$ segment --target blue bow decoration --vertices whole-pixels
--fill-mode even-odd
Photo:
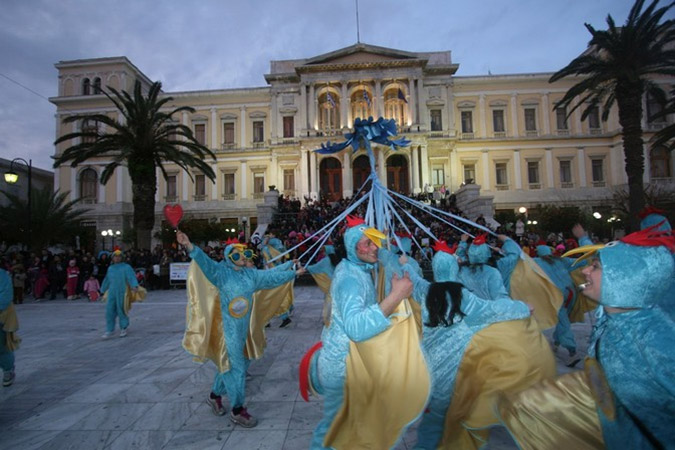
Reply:
[[[385,119],[381,117],[376,121],[371,117],[364,119],[357,118],[354,122],[354,132],[344,134],[346,141],[341,143],[337,143],[333,144],[329,141],[321,146],[316,152],[322,154],[329,154],[336,153],[351,145],[353,151],[357,151],[361,146],[368,147],[366,143],[368,141],[387,146],[394,150],[400,147],[406,147],[410,145],[411,141],[404,138],[390,140],[389,137],[397,136],[397,129],[395,119]]]

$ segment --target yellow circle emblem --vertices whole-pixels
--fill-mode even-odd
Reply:
[[[229,314],[233,317],[237,318],[241,318],[245,316],[249,309],[249,302],[246,298],[242,297],[237,297],[230,301],[228,308]]]

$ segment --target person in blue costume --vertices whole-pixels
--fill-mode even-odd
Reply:
[[[672,421],[675,416],[675,322],[660,305],[662,298],[675,296],[671,282],[675,274],[673,258],[675,239],[671,231],[656,231],[655,226],[633,233],[608,244],[581,247],[567,253],[584,253],[584,258],[591,257],[590,264],[582,270],[586,281],[582,286],[584,295],[599,302],[601,314],[593,332],[584,371],[566,374],[549,383],[537,385],[516,395],[503,398],[499,406],[502,419],[521,448],[575,448],[648,449],[671,448],[675,442],[675,428]]]
[[[638,215],[641,220],[640,225],[640,229],[645,229],[654,225],[658,225],[656,229],[662,231],[669,231],[672,229],[670,223],[665,216],[665,211],[651,206],[646,206]]]
[[[530,310],[527,304],[507,298],[498,298],[494,300],[486,300],[478,297],[460,284],[456,282],[460,271],[457,260],[445,243],[439,242],[434,247],[437,251],[432,261],[435,283],[430,283],[420,277],[412,275],[414,286],[414,299],[425,299],[421,302],[424,327],[423,332],[423,348],[431,374],[432,392],[428,406],[417,431],[417,440],[416,449],[438,449],[443,436],[447,412],[452,401],[458,371],[466,349],[476,333],[494,323],[526,318],[530,316]]]
[[[280,239],[276,235],[275,231],[270,230],[267,237],[264,239],[261,251],[262,251],[264,258],[266,262],[274,258],[278,254],[284,254],[287,250]],[[289,325],[292,321],[289,314],[292,312],[294,307],[292,302],[287,310],[278,315],[282,320],[279,328],[284,328]],[[273,265],[278,265],[281,261],[276,261]],[[270,249],[269,248],[274,249],[274,255]]]
[[[0,319],[0,368],[3,370],[3,386],[8,387],[14,382],[15,376],[15,361],[14,352],[8,348],[7,341],[7,334],[4,327],[8,324],[9,320],[5,319]],[[0,318],[2,318],[5,314],[10,312],[9,309],[13,309],[13,287],[11,278],[8,272],[0,268]]]
[[[102,338],[107,338],[111,337],[115,329],[117,319],[119,318],[120,337],[127,337],[127,329],[129,325],[129,319],[124,310],[124,300],[126,293],[128,287],[134,291],[138,289],[138,283],[135,272],[129,264],[122,262],[122,252],[119,250],[114,250],[112,258],[112,263],[109,267],[101,287],[101,292],[107,293],[106,316],[106,331]]]
[[[399,235],[399,239],[400,245],[398,248],[400,252],[408,257],[407,260],[408,263],[417,274],[421,276],[422,274],[422,270],[418,263],[415,259],[411,257],[412,251],[412,239],[408,233],[404,233]]]
[[[461,267],[459,274],[459,281],[468,289],[481,298],[489,300],[494,300],[500,298],[510,298],[504,284],[500,271],[493,267],[487,264],[491,256],[491,247],[487,244],[485,235],[477,235],[472,244],[467,247],[468,234],[461,235],[461,241],[457,251],[458,255],[466,255],[469,265]]]
[[[376,291],[371,272],[378,264],[378,250],[384,235],[373,228],[369,228],[361,221],[350,218],[348,222],[349,227],[344,235],[344,244],[347,254],[335,270],[331,286],[331,294],[333,301],[330,326],[324,328],[322,335],[323,346],[317,356],[313,378],[324,398],[323,416],[314,431],[310,449],[323,449],[325,437],[343,403],[347,364],[346,360],[350,351],[350,342],[359,342],[368,340],[387,330],[391,324],[390,316],[401,302],[411,294],[412,284],[408,277],[399,278],[396,274],[392,278],[389,294],[378,304],[376,300]]]
[[[505,288],[507,292],[511,293],[511,276],[520,258],[522,250],[517,242],[505,235],[501,234],[497,236],[498,240],[502,242],[501,253],[501,257],[496,260],[496,265],[502,277]]]
[[[232,409],[229,416],[231,421],[245,427],[254,427],[257,423],[257,419],[249,414],[245,406],[245,396],[246,374],[250,361],[245,357],[244,350],[250,324],[253,296],[256,290],[270,289],[292,280],[298,274],[304,273],[304,267],[295,271],[291,269],[292,260],[273,270],[260,270],[247,268],[242,245],[230,244],[224,250],[224,262],[220,263],[213,260],[198,247],[193,245],[185,233],[177,231],[177,242],[186,247],[190,256],[199,267],[206,277],[219,291],[222,317],[222,323],[230,366],[230,370],[224,373],[216,373],[211,392],[206,400],[216,415],[224,415],[225,411],[222,405],[222,395],[227,394]]]
[[[554,256],[551,247],[544,245],[538,245],[536,249],[538,257],[533,258],[560,291],[563,296],[563,306],[559,309],[558,316],[558,322],[553,333],[553,342],[556,349],[561,345],[568,351],[569,357],[566,363],[568,367],[572,367],[577,364],[580,360],[576,353],[576,343],[571,328],[569,314],[573,307],[577,296],[577,288],[570,274],[573,269],[574,260],[569,258],[563,258]]]

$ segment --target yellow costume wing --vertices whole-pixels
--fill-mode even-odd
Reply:
[[[521,253],[521,257],[512,273],[510,281],[510,294],[512,298],[521,300],[531,305],[534,309],[533,315],[536,319],[539,325],[540,329],[547,329],[556,325],[558,321],[558,312],[562,304],[563,297],[561,292],[534,260],[524,253]]]

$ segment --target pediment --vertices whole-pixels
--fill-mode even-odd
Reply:
[[[306,60],[305,65],[344,64],[376,63],[390,61],[410,60],[421,59],[416,54],[399,50],[363,44],[355,44],[355,45],[317,56]]]

